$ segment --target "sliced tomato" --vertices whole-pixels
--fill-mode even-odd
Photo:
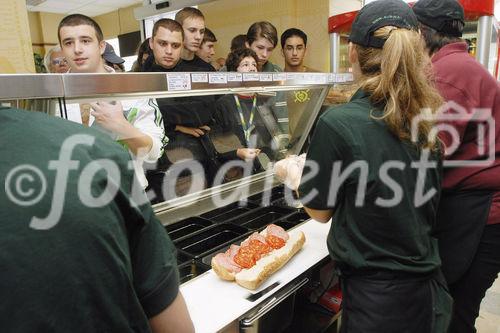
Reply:
[[[278,249],[284,246],[286,241],[281,238],[274,235],[267,235],[266,238],[266,242],[274,249]]]
[[[246,268],[250,268],[255,265],[257,259],[255,258],[257,253],[256,252],[256,251],[249,246],[241,246],[234,258],[234,262],[238,264],[240,266]]]
[[[261,242],[263,241],[257,240],[250,240],[249,245],[252,248],[260,255],[259,258],[259,260],[261,256],[266,254],[272,251],[272,248],[266,243]]]

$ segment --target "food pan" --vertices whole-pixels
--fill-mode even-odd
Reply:
[[[250,233],[241,236],[235,239],[221,247],[211,252],[206,253],[202,256],[201,257],[201,261],[202,263],[210,266],[212,258],[219,253],[226,252],[232,244],[239,245],[240,245],[243,240],[247,239],[250,235]]]
[[[202,263],[196,261],[192,261],[194,262],[184,264],[179,266],[178,269],[179,269],[180,281],[181,284],[186,282],[202,274],[210,269],[210,266],[205,265]]]
[[[299,224],[308,220],[311,219],[309,215],[307,213],[300,211],[298,212],[293,214],[289,216],[285,219],[285,221],[296,224]]]
[[[289,222],[285,221],[287,220],[282,220],[280,221],[274,223],[274,224],[281,227],[286,230],[288,230],[296,226],[297,224]]]
[[[194,233],[198,231],[202,230],[214,224],[209,220],[197,217],[190,217],[192,218],[185,219],[172,224],[165,227],[170,237],[173,241]]]
[[[219,208],[209,212],[202,215],[202,217],[209,219],[216,222],[226,222],[239,216],[253,209],[258,207],[258,205],[254,203],[248,202],[236,202],[227,206]]]
[[[259,205],[268,205],[273,202],[280,199],[284,198],[284,188],[281,186],[277,186],[279,187],[275,187],[270,191],[272,192],[268,194],[269,190],[256,194],[248,198],[247,200]],[[269,198],[267,197],[270,196],[269,200],[264,201],[265,198]]]
[[[207,229],[175,242],[176,247],[181,250],[194,257],[201,257],[206,254],[232,242],[233,242],[240,237],[249,233],[249,229],[248,228],[232,224],[223,223]]]
[[[180,265],[192,262],[193,261],[193,257],[179,250],[177,250],[177,264]]]
[[[268,206],[255,209],[248,213],[237,218],[239,219],[233,221],[233,223],[244,226],[252,230],[259,229],[268,225],[269,224],[274,223],[280,220],[284,217],[296,212],[296,210],[292,208],[283,207],[277,206]]]

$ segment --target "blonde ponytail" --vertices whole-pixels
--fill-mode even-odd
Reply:
[[[367,48],[356,45],[362,76],[360,85],[363,90],[371,94],[371,102],[375,105],[385,105],[383,116],[377,118],[384,120],[391,132],[403,141],[411,141],[411,135],[412,119],[424,112],[430,110],[434,114],[443,103],[442,99],[437,90],[431,85],[427,72],[430,68],[430,62],[424,51],[423,42],[419,34],[413,31],[390,26],[386,26],[375,31],[374,36],[386,39],[383,49]],[[429,136],[434,123],[430,120],[421,120],[418,125],[418,141],[416,145],[420,148],[427,148],[436,149],[437,145],[434,139]]]

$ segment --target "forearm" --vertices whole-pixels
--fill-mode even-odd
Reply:
[[[121,130],[117,133],[121,142],[124,143],[135,156],[142,157],[149,153],[153,145],[153,140],[149,135],[145,134],[130,124],[127,123],[127,125],[123,126]]]
[[[304,206],[304,208],[307,214],[313,219],[319,222],[326,223],[332,218],[333,214],[333,210],[322,210],[312,209]]]
[[[149,320],[151,329],[154,333],[194,333],[194,327],[182,294],[179,292],[174,302],[163,311]]]

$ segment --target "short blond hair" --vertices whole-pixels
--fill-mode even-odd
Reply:
[[[175,21],[176,21],[182,25],[185,20],[189,18],[200,18],[204,20],[205,20],[203,13],[198,9],[193,7],[186,7],[176,13],[175,17]]]

